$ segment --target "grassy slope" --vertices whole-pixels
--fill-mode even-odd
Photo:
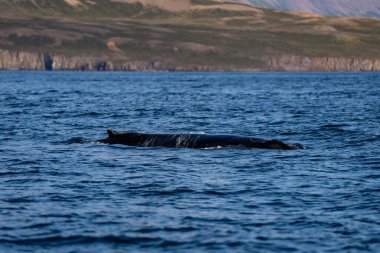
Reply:
[[[5,49],[60,53],[69,55],[106,56],[116,59],[141,60],[153,59],[166,61],[179,65],[209,65],[221,67],[254,68],[264,66],[259,57],[266,56],[289,54],[307,56],[373,58],[380,58],[380,20],[316,17],[310,17],[283,12],[247,8],[243,11],[234,11],[217,8],[217,4],[207,1],[205,6],[215,6],[212,10],[201,9],[180,13],[172,13],[153,7],[147,7],[140,4],[130,4],[116,3],[105,0],[96,0],[97,4],[78,8],[74,8],[59,0],[39,0],[37,6],[25,0],[14,3],[10,1],[0,0],[0,48]],[[107,46],[108,41],[113,42],[117,48]]]

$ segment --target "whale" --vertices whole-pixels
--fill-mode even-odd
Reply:
[[[213,148],[238,147],[248,148],[269,149],[289,150],[304,149],[303,145],[297,143],[293,144],[286,143],[279,140],[268,140],[252,137],[248,137],[236,135],[220,135],[198,134],[191,133],[179,134],[151,134],[136,132],[120,132],[111,129],[107,130],[108,138],[97,141],[104,144],[120,144],[129,146],[148,147],[186,148],[200,149]]]

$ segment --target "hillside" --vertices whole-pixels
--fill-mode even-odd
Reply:
[[[322,15],[335,16],[346,16],[367,17],[371,17],[380,18],[380,1],[376,0],[308,0],[237,0],[237,2],[251,3],[258,7],[269,8],[281,10],[296,11],[301,11],[318,13]]]
[[[0,0],[0,69],[109,70],[308,70],[380,70],[380,20],[338,17],[326,17],[314,15],[261,9],[242,4],[235,4],[221,1],[181,0],[112,0]]]

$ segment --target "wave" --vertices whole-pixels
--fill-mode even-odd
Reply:
[[[102,236],[87,236],[54,236],[40,237],[20,239],[0,239],[0,244],[4,243],[20,245],[47,245],[51,244],[70,245],[80,244],[101,243],[135,244],[138,243],[162,243],[163,239],[158,237],[138,236],[135,237],[125,236],[108,235]]]
[[[58,144],[56,145],[63,144],[68,144],[66,145],[75,144],[87,144],[96,143],[96,141],[88,139],[81,137],[74,137],[67,140],[63,141],[51,142],[54,144]]]

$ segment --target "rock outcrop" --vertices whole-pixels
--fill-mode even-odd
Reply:
[[[0,48],[0,69],[3,70],[45,70],[45,62],[44,55],[40,53],[26,52],[20,51],[22,52],[11,52],[7,50],[1,50]]]
[[[107,57],[67,56],[57,54],[53,54],[33,52],[15,52],[7,50],[0,50],[0,70],[37,70],[60,71],[245,71],[249,70],[256,71],[352,71],[356,72],[363,71],[380,71],[380,59],[364,59],[337,57],[312,57],[288,55],[264,57],[260,57],[257,59],[264,63],[261,68],[250,69],[248,65],[247,68],[224,68],[220,66],[178,65],[174,63],[156,60],[150,60],[130,61],[119,59],[112,59]]]
[[[285,55],[283,56],[279,56],[267,57],[266,62],[270,71],[351,71],[355,72],[366,71],[380,71],[380,59],[367,59],[328,57],[310,57]]]
[[[217,68],[210,66],[201,66],[197,65],[185,66],[178,66],[172,63],[158,60],[147,60],[129,61],[121,59],[111,59],[107,57],[70,56],[35,52],[16,52],[0,49],[0,70],[40,70],[55,71],[208,71],[217,70]]]

